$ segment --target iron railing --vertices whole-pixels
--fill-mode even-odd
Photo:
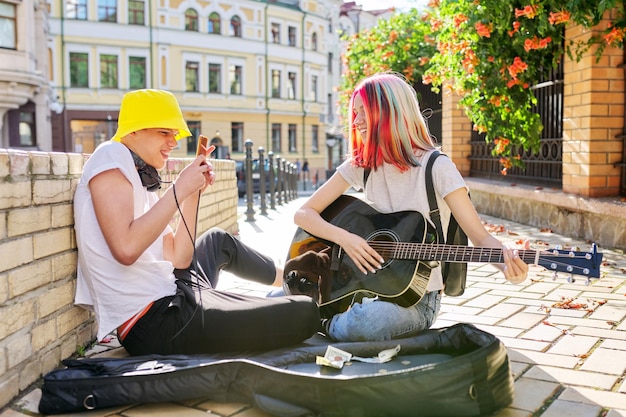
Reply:
[[[505,179],[562,188],[563,96],[563,68],[562,60],[558,67],[549,72],[541,82],[531,87],[538,101],[532,110],[540,115],[543,126],[540,139],[540,146],[537,152],[525,151],[519,146],[514,153],[519,155],[525,166],[524,168],[510,168]],[[503,179],[499,158],[492,156],[493,143],[486,143],[483,135],[472,130],[470,165],[470,176],[497,179]]]

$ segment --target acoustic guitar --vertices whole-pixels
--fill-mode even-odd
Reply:
[[[293,275],[284,287],[289,294],[307,294],[317,299],[323,317],[328,317],[347,310],[353,302],[359,301],[364,297],[374,297],[408,307],[418,303],[426,291],[431,269],[440,261],[455,262],[503,263],[503,250],[498,248],[438,244],[436,231],[418,211],[404,211],[382,214],[362,200],[348,195],[343,195],[322,212],[322,217],[329,222],[364,238],[384,259],[383,268],[375,273],[363,274],[339,246],[332,242],[318,238],[300,228],[296,230],[287,256],[288,260],[310,251],[321,252],[329,257],[329,272],[320,277],[320,282],[304,282]],[[551,271],[580,275],[590,278],[599,278],[602,255],[593,243],[591,252],[552,249],[546,250],[519,250],[520,258],[528,264],[539,265]]]

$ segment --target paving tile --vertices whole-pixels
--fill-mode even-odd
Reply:
[[[586,354],[598,343],[598,339],[594,337],[581,336],[577,335],[575,336],[567,335],[552,346],[547,352],[553,354],[577,356]]]
[[[588,371],[605,373],[609,374],[622,375],[626,370],[626,350],[615,350],[603,348],[598,348],[593,351],[580,368],[581,370]]]
[[[553,342],[562,336],[564,331],[569,331],[569,328],[565,326],[558,327],[545,325],[546,324],[539,324],[539,325],[520,335],[521,338],[539,341],[549,342]]]
[[[510,362],[511,373],[512,373],[514,379],[516,379],[522,375],[526,370],[530,368],[530,365],[527,363],[513,361],[509,356]]]
[[[474,316],[469,316],[465,314],[459,313],[451,313],[441,312],[439,316],[442,320],[455,321],[469,321],[475,324],[483,324],[492,325],[499,321],[499,319],[494,317]]]
[[[205,401],[198,404],[197,408],[208,411],[212,413],[226,416],[239,415],[239,413],[250,408],[250,406],[246,404],[238,403],[222,403],[211,401]]]
[[[456,305],[442,305],[440,312],[442,313],[457,314],[461,314],[467,316],[474,316],[480,314],[483,310],[482,308],[472,307],[465,305],[460,306]]]
[[[142,417],[146,416],[155,417],[207,417],[207,412],[203,410],[186,407],[182,405],[173,403],[155,403],[153,404],[143,404],[124,411],[124,417]]]
[[[523,410],[519,410],[511,408],[506,408],[496,413],[489,417],[532,417],[533,413]]]
[[[562,355],[540,352],[529,350],[509,348],[508,353],[510,360],[529,364],[544,365],[548,365],[570,369],[575,367],[580,359],[572,355]]]
[[[592,336],[600,338],[607,339],[626,340],[626,333],[622,331],[616,330],[602,329],[594,328],[583,326],[577,326],[572,329],[573,334],[580,335]]]
[[[603,417],[626,417],[626,409],[624,410],[611,410]]]
[[[499,326],[505,327],[509,327],[523,329],[528,329],[536,325],[544,320],[544,315],[540,313],[534,313],[520,312],[498,323]]]
[[[11,409],[7,409],[1,412],[0,413],[0,417],[30,417],[30,414],[26,413],[24,413]]]
[[[574,402],[559,400],[552,402],[549,406],[541,415],[541,417],[597,417],[602,409],[602,407],[598,405],[584,404]]]
[[[594,320],[587,317],[580,318],[567,316],[556,315],[550,314],[546,319],[551,323],[559,325],[564,325],[572,327],[577,326],[598,328],[607,329],[611,329],[612,325],[606,321],[602,320]]]
[[[546,350],[550,343],[535,341],[527,340],[501,336],[499,338],[506,347],[510,349],[515,349],[534,350],[542,352]]]
[[[598,389],[582,387],[568,387],[559,395],[559,399],[576,402],[601,405],[606,408],[621,410],[626,410],[626,393],[621,393],[598,390]]]
[[[543,381],[556,382],[565,385],[572,385],[588,387],[593,387],[601,389],[608,390],[614,386],[618,379],[616,376],[602,374],[598,373],[573,370],[542,365],[538,365],[532,367],[529,371],[524,374],[524,378],[530,378]]]
[[[540,294],[544,297],[552,292],[556,289],[558,289],[559,284],[555,282],[547,282],[543,281],[541,282],[537,282],[530,285],[526,287],[523,291],[526,292],[536,293]]]
[[[500,338],[506,338],[504,337],[512,338],[517,337],[522,331],[521,329],[509,328],[501,327],[499,326],[480,324],[475,325],[482,330],[486,331]]]
[[[481,295],[473,299],[468,301],[465,306],[482,308],[484,309],[489,308],[501,302],[505,298],[500,296],[490,295],[484,294],[486,295]]]
[[[480,313],[481,316],[486,316],[500,318],[502,319],[507,318],[522,310],[524,307],[520,305],[505,304],[504,303],[498,304]]]
[[[610,321],[615,322],[619,322],[623,320],[626,316],[626,302],[609,301],[605,304],[599,307],[591,314],[590,318],[594,319]]]
[[[538,410],[543,404],[547,400],[553,396],[559,388],[559,384],[551,382],[534,380],[523,377],[515,381],[515,395],[511,408],[532,412]]]

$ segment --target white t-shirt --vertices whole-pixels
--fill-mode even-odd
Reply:
[[[171,226],[166,227],[155,241],[138,259],[134,264],[127,266],[116,261],[107,245],[96,218],[88,182],[97,175],[108,170],[117,169],[132,183],[134,194],[134,218],[138,218],[150,209],[158,200],[158,194],[149,191],[142,185],[130,152],[126,146],[118,142],[108,141],[99,146],[85,163],[82,176],[76,191],[74,201],[74,215],[78,254],[78,272],[75,304],[95,312],[98,325],[97,337],[99,341],[150,303],[163,297],[175,294],[176,288],[172,264],[164,259],[163,250],[163,236],[172,232]]]
[[[432,151],[419,155],[420,166],[402,172],[392,164],[384,164],[376,170],[372,170],[368,178],[364,192],[364,197],[373,208],[382,213],[390,213],[408,210],[416,211],[422,214],[425,219],[432,222],[429,215],[430,209],[426,191],[425,172],[427,163]],[[447,157],[441,155],[434,163],[432,169],[433,184],[440,213],[443,230],[445,236],[449,222],[451,211],[443,199],[448,194],[460,188],[468,188],[453,162]],[[349,158],[337,168],[338,173],[356,190],[362,190],[364,169],[353,166]],[[440,266],[433,269],[427,287],[427,291],[440,291],[443,287],[443,283]]]

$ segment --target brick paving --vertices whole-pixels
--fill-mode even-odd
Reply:
[[[467,286],[464,296],[443,298],[442,311],[434,327],[445,327],[460,322],[468,322],[495,335],[507,346],[515,383],[515,397],[513,403],[493,417],[626,417],[626,256],[622,251],[600,248],[604,256],[600,279],[586,286],[583,278],[569,284],[564,275],[553,281],[552,274],[534,265],[527,281],[517,286],[504,282],[493,265],[469,264]],[[302,204],[305,192],[299,198],[277,206],[266,215],[260,215],[256,201],[254,221],[247,221],[245,201],[240,201],[240,238],[248,244],[273,257],[278,264],[283,264],[295,230],[292,219],[294,210]],[[140,404],[76,414],[71,416],[177,417],[214,415],[218,416],[263,417],[268,414],[248,404],[216,403],[206,399],[176,403]],[[543,249],[559,245],[585,252],[590,247],[587,243],[535,228],[487,216],[481,216],[490,231],[511,245],[530,238],[532,248]],[[39,416],[37,408],[41,392],[35,387],[0,413],[0,417]],[[264,296],[271,287],[246,282],[228,274],[223,274],[219,289]],[[108,345],[96,345],[88,352],[89,356],[124,356],[124,352],[114,338]],[[576,308],[562,308],[576,304],[585,304]]]

